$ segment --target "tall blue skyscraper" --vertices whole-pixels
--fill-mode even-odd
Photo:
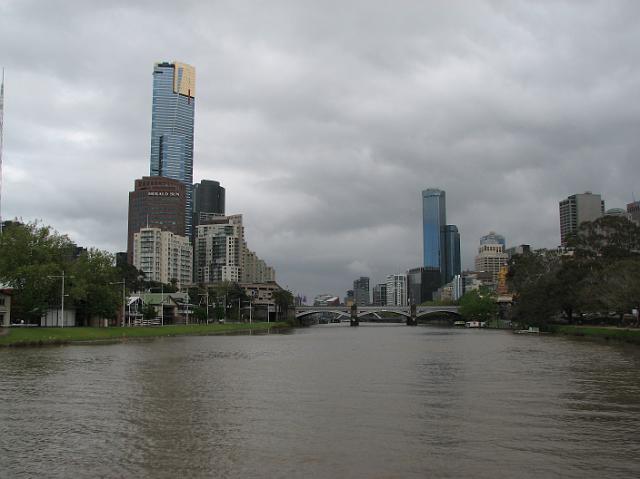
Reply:
[[[161,176],[181,181],[185,185],[186,191],[185,232],[186,236],[191,235],[192,207],[193,157],[194,129],[195,88],[195,68],[189,65],[177,62],[161,62],[155,64],[153,74],[153,91],[150,172],[150,176]]]
[[[424,267],[438,268],[442,273],[445,269],[444,245],[445,241],[444,234],[444,227],[446,224],[446,196],[444,191],[437,189],[427,189],[422,192],[423,226],[423,241]]]

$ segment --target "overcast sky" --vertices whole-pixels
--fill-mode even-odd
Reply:
[[[219,180],[227,190],[227,213],[244,213],[248,245],[276,269],[278,282],[310,297],[325,292],[342,296],[360,274],[370,276],[372,284],[422,263],[420,190],[433,186],[447,191],[447,222],[458,225],[462,239],[463,268],[472,268],[479,237],[493,230],[506,236],[508,246],[527,242],[536,247],[555,247],[559,242],[558,200],[587,189],[603,195],[607,208],[626,206],[634,192],[640,197],[640,27],[640,3],[633,1],[350,1],[78,1],[0,0],[0,64],[6,68],[2,217],[44,221],[82,245],[114,251],[125,251],[128,197],[135,178],[148,174],[153,64],[157,61],[182,61],[196,66],[197,82],[194,178]]]

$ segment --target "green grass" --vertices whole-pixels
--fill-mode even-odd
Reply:
[[[594,339],[599,339],[620,341],[640,345],[640,329],[614,328],[583,326],[562,326],[556,325],[551,328],[552,332],[559,334]]]
[[[38,327],[28,328],[10,328],[7,335],[0,336],[0,346],[28,346],[52,344],[64,344],[82,341],[112,341],[125,340],[129,338],[147,338],[186,335],[207,335],[249,331],[262,331],[272,328],[286,328],[291,327],[286,323],[281,322],[275,323],[258,322],[250,324],[242,323],[176,325],[149,327],[118,327],[102,328],[80,327],[58,328],[42,328]]]

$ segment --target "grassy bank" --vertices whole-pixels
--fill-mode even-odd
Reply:
[[[633,344],[640,345],[640,329],[632,329],[609,327],[603,327],[556,325],[550,328],[553,333],[571,336],[582,337],[590,339],[611,340],[624,342]]]
[[[220,334],[250,331],[265,331],[270,328],[282,329],[291,327],[286,322],[273,323],[259,322],[250,324],[244,323],[176,325],[149,327],[121,327],[101,328],[81,327],[59,328],[9,328],[8,334],[0,336],[0,346],[31,346],[53,344],[65,344],[86,341],[114,341],[130,339],[188,335],[205,335]]]

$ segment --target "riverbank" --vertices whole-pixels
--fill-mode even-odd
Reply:
[[[259,332],[271,329],[286,329],[291,327],[288,323],[280,322],[275,323],[255,322],[250,324],[245,323],[175,325],[147,327],[120,327],[102,328],[80,327],[58,328],[19,328],[15,327],[8,329],[8,334],[0,335],[0,347],[7,346],[35,346],[84,342],[122,341],[130,339],[136,339],[188,335],[209,335],[245,332]]]
[[[640,329],[636,329],[609,327],[556,325],[551,327],[551,332],[562,335],[587,338],[597,340],[610,340],[624,342],[632,344],[640,345]]]

